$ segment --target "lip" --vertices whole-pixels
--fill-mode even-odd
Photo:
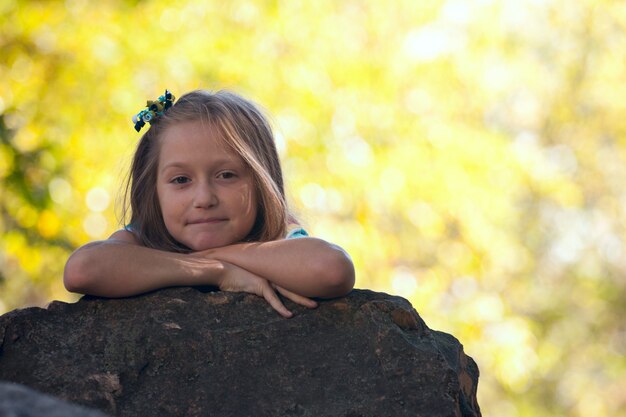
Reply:
[[[211,218],[201,219],[196,219],[188,222],[188,224],[192,225],[199,224],[214,224],[226,221],[229,219],[225,218],[220,218],[215,217]]]

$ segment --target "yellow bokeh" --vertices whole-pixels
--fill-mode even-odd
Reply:
[[[456,335],[480,367],[479,402],[485,416],[626,416],[623,308],[626,267],[626,106],[622,98],[626,93],[626,10],[619,1],[416,1],[266,1],[146,0],[138,3],[121,0],[45,2],[0,1],[0,78],[0,312],[28,305],[44,305],[52,299],[75,300],[60,283],[64,263],[73,249],[92,240],[103,239],[120,227],[121,188],[138,137],[129,118],[167,87],[177,96],[196,88],[230,88],[262,104],[276,129],[290,204],[311,234],[338,243],[350,253],[357,269],[357,286],[406,296],[431,327]]]
[[[39,214],[39,218],[37,222],[37,228],[42,237],[47,238],[52,238],[58,233],[61,226],[61,223],[59,219],[52,211],[48,210],[44,210]]]

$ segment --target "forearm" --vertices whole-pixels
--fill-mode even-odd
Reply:
[[[221,262],[204,257],[161,251],[119,241],[102,241],[91,243],[80,248],[70,256],[65,266],[64,281],[66,288],[72,292],[109,297],[122,297],[134,295],[169,286],[190,285],[218,285],[218,277],[223,266]]]
[[[351,259],[341,248],[319,239],[311,238],[294,239],[265,242],[243,243],[209,250],[197,253],[208,259],[219,260],[233,264],[260,276],[286,289],[307,297],[315,297],[328,298],[342,296],[350,292],[354,284],[354,269]]]

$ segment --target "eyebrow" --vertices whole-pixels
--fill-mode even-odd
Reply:
[[[165,169],[172,168],[181,167],[183,168],[187,166],[188,165],[182,162],[173,162],[165,165],[160,169],[161,172],[167,170]]]
[[[186,168],[189,164],[184,162],[174,161],[163,166],[159,171],[161,173],[170,168]],[[246,166],[241,162],[234,159],[220,159],[213,162],[213,166],[214,165],[218,166],[226,164],[231,163],[235,164],[239,166]]]

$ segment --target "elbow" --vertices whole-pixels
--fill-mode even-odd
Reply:
[[[89,286],[88,281],[90,274],[88,270],[89,266],[88,262],[80,254],[74,253],[70,257],[66,263],[64,270],[63,280],[66,290],[70,292],[85,294],[86,290]]]
[[[353,263],[348,254],[340,248],[336,247],[320,266],[324,269],[322,272],[327,284],[325,294],[322,295],[322,298],[335,298],[345,296],[351,292],[355,283],[355,271]]]

